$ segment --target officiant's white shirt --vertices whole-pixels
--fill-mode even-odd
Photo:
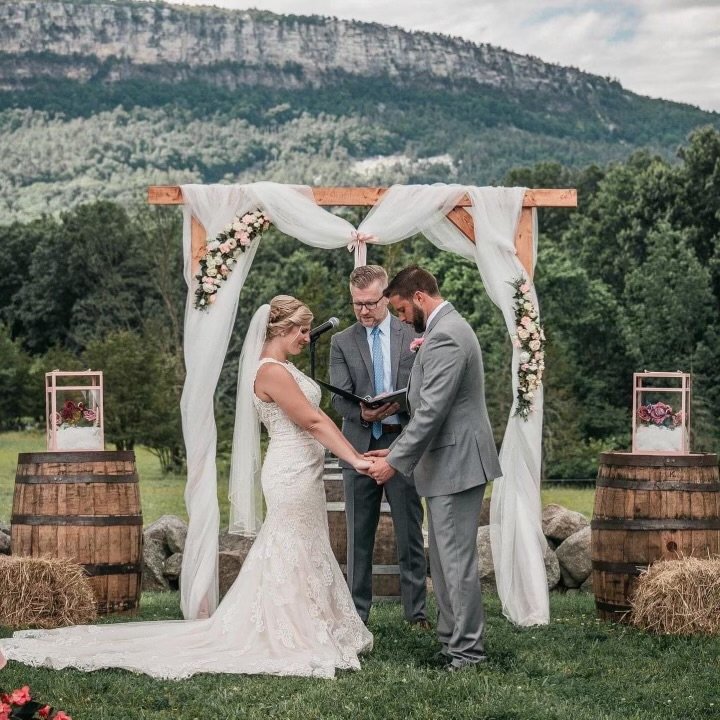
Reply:
[[[379,324],[380,337],[383,356],[383,376],[384,392],[393,392],[395,388],[392,383],[391,352],[391,315],[388,311],[385,318]],[[373,339],[371,334],[374,328],[365,327],[371,358],[373,357]],[[400,424],[400,417],[396,414],[383,420],[383,424]]]

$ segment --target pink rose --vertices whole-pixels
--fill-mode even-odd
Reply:
[[[9,696],[8,700],[10,704],[23,705],[27,702],[31,700],[30,688],[26,685],[19,689],[14,690]]]
[[[210,304],[214,304],[216,301],[216,297],[218,297],[214,294],[210,294],[212,295],[209,295],[208,300]]]
[[[250,238],[248,234],[246,233],[240,233],[238,238],[237,239],[241,246],[246,246],[250,244]]]
[[[528,316],[524,316],[520,321],[522,325],[526,328],[530,325],[532,321]]]
[[[658,402],[653,405],[648,406],[651,418],[654,423],[661,426],[667,415],[672,413],[672,408],[662,402]]]
[[[11,706],[0,702],[0,720],[9,720],[11,708]]]
[[[242,222],[247,224],[251,223],[255,220],[255,216],[251,213],[247,213],[241,218]]]
[[[409,346],[410,351],[417,353],[420,348],[424,342],[425,338],[423,337],[412,340]]]
[[[219,249],[220,249],[221,253],[225,254],[229,253],[230,249],[231,249],[228,243],[226,242],[225,242],[220,245]]]
[[[641,421],[646,423],[651,422],[651,416],[648,407],[649,406],[641,405],[637,412],[638,417]]]
[[[63,711],[57,711],[53,717],[53,720],[72,720],[71,716],[67,714]]]
[[[96,419],[96,414],[93,410],[87,409],[83,411],[83,416],[86,421],[90,422],[94,422]]]
[[[520,291],[524,294],[528,293],[530,289],[530,285],[528,283],[524,283],[519,287]]]
[[[50,705],[45,705],[44,707],[40,708],[37,712],[41,719],[42,718],[46,718],[49,716],[51,709],[52,709]]]

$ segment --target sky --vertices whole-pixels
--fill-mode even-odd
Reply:
[[[285,0],[168,0],[175,4],[211,5],[235,9],[257,8],[283,14],[334,16],[457,36],[478,43],[488,43],[522,54],[534,55],[545,61],[578,68],[591,73],[616,79],[627,89],[640,94],[693,104],[707,110],[720,111],[720,0],[456,0],[444,3],[437,0]]]

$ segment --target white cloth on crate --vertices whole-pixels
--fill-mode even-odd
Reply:
[[[6,657],[29,665],[56,668],[72,667],[88,671],[104,668],[121,668],[161,678],[178,679],[201,673],[266,674],[333,678],[336,669],[360,669],[359,654],[372,648],[373,638],[356,613],[348,587],[332,551],[329,538],[323,479],[324,448],[308,433],[297,427],[275,403],[262,401],[253,395],[255,407],[271,438],[262,470],[262,486],[268,514],[235,582],[211,618],[183,621],[146,622],[99,626],[82,626],[46,631],[25,631],[0,641],[0,650]],[[318,385],[291,364],[283,364],[310,402],[317,406],[321,395]]]
[[[191,281],[191,217],[194,213],[212,238],[235,214],[261,208],[278,229],[312,246],[328,249],[345,248],[354,230],[349,223],[316,205],[310,188],[269,183],[243,185],[183,186],[185,209],[184,241],[188,290],[185,332],[185,355],[188,371],[183,396],[183,429],[188,453],[188,481],[185,499],[190,521],[182,572],[181,601],[185,618],[195,618],[212,614],[217,602],[217,536],[219,528],[215,458],[216,432],[213,414],[213,397],[234,322],[238,298],[259,243],[252,244],[218,294],[216,302],[207,313],[193,309],[195,287]],[[525,189],[439,185],[391,186],[360,224],[358,231],[375,237],[378,244],[390,244],[421,232],[438,247],[477,262],[487,292],[503,314],[510,334],[515,334],[511,280],[525,272],[515,253],[514,239]],[[527,423],[510,412],[501,453],[503,476],[494,489],[491,504],[491,535],[498,588],[506,617],[521,626],[548,622],[550,614],[543,558],[546,543],[542,534],[539,490],[543,393],[540,389],[535,400],[536,410]],[[474,245],[445,216],[467,192],[477,240]],[[254,507],[237,507],[233,503],[231,527],[236,532],[255,532],[260,523]],[[518,350],[513,348],[513,400],[517,389]],[[235,426],[236,440],[245,430]]]

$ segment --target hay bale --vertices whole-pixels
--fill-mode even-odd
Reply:
[[[17,557],[0,557],[0,624],[12,629],[31,628],[48,629],[92,622],[97,617],[97,600],[82,567],[68,559]]]
[[[703,559],[689,557],[677,560],[658,561],[640,576],[632,601],[631,622],[637,627],[658,634],[685,635],[696,634],[720,635],[720,558]]]

